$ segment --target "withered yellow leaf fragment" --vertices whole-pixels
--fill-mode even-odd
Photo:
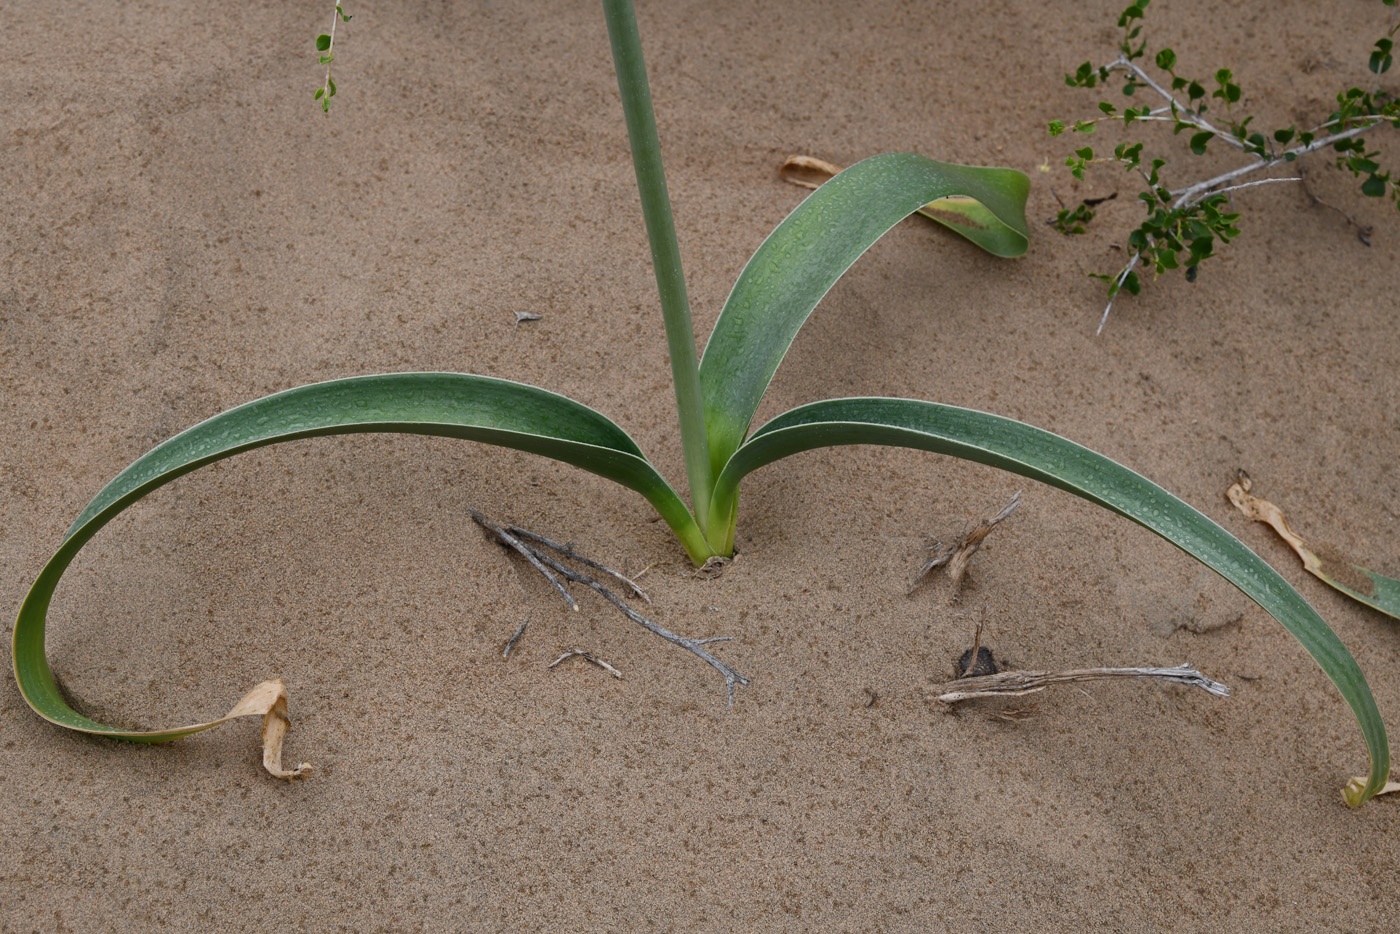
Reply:
[[[1344,800],[1349,806],[1356,807],[1363,803],[1360,796],[1367,782],[1365,777],[1353,777],[1342,790]],[[1376,796],[1400,792],[1400,783],[1390,779],[1376,794]]]
[[[1356,600],[1395,618],[1400,618],[1400,582],[1364,568],[1326,546],[1308,543],[1292,529],[1278,506],[1251,493],[1252,481],[1247,473],[1240,471],[1237,482],[1227,490],[1228,499],[1247,517],[1271,526],[1299,556],[1305,569],[1332,587]]]
[[[841,171],[841,167],[817,158],[803,155],[795,155],[788,158],[779,169],[780,176],[784,181],[806,188],[815,189]]]
[[[262,715],[263,766],[274,777],[290,781],[307,777],[312,772],[312,766],[304,762],[289,770],[282,768],[282,752],[283,742],[290,725],[286,710],[287,706],[287,693],[284,683],[279,679],[261,682],[249,692],[223,717],[205,726],[213,726],[230,720],[248,716]]]

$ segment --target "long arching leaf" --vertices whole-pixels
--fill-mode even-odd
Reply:
[[[701,361],[700,376],[712,466],[716,476],[744,439],[764,392],[804,321],[840,277],[873,244],[904,217],[936,201],[939,220],[992,254],[1009,257],[1023,254],[1028,244],[1024,212],[1029,183],[1024,174],[1010,169],[972,167],[938,162],[915,154],[893,153],[871,157],[841,172],[804,200],[763,242],[741,273],[716,323]]]
[[[598,412],[572,400],[525,384],[478,376],[448,373],[403,373],[361,377],[311,384],[262,398],[220,414],[162,443],[122,471],[82,512],[36,580],[21,607],[13,634],[13,662],[20,691],[32,708],[44,718],[70,729],[145,742],[160,742],[211,727],[228,719],[167,730],[133,731],[110,727],[83,716],[68,705],[51,676],[44,649],[46,615],[59,578],[85,543],[121,511],[155,489],[202,466],[265,445],[323,435],[375,432],[427,434],[479,441],[547,456],[586,469],[642,493],[677,531],[686,547],[708,555],[697,526],[684,504],[624,431]]]
[[[1364,785],[1358,781],[1345,792],[1349,804],[1359,805],[1383,788],[1390,768],[1386,730],[1366,681],[1353,656],[1327,624],[1282,576],[1219,525],[1144,477],[1100,454],[1046,431],[1004,417],[912,399],[852,398],[821,401],[794,409],[763,425],[734,455],[720,473],[715,492],[716,513],[732,503],[739,480],[752,471],[793,453],[834,445],[873,444],[903,446],[956,456],[1011,471],[1078,495],[1139,523],[1207,565],[1268,611],[1303,645],[1341,692],[1355,714],[1370,753],[1371,771]]]

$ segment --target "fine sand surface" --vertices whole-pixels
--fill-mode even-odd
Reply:
[[[1296,641],[1247,599],[1152,534],[1070,495],[982,466],[886,447],[811,452],[752,476],[741,499],[739,560],[704,580],[642,499],[604,480],[530,456],[441,439],[360,435],[265,448],[185,477],[125,513],[88,545],[58,593],[47,638],[52,665],[77,707],[108,722],[161,728],[218,716],[260,679],[286,679],[294,724],[286,754],[318,770],[293,786],[260,771],[254,720],[156,748],[89,739],[42,723],[8,679],[0,688],[0,930],[627,931],[1394,931],[1400,799],[1345,809],[1338,789],[1367,762],[1350,710]],[[683,476],[666,355],[604,26],[595,3],[347,3],[330,116],[311,101],[321,78],[310,40],[329,25],[330,4],[16,1],[6,5],[0,51],[0,605],[11,613],[81,507],[128,462],[177,431],[232,405],[310,381],[382,371],[459,370],[534,382],[599,408],[626,428],[674,482]],[[1354,651],[1393,730],[1400,727],[1400,624],[1330,592],[1268,530],[1237,515],[1223,493],[1239,467],[1308,534],[1344,546],[1382,572],[1400,571],[1400,477],[1396,465],[1400,216],[1318,160],[1314,190],[1375,230],[1369,249],[1342,216],[1286,184],[1244,192],[1245,234],[1192,285],[1176,274],[1120,306],[1095,338],[1102,288],[1084,274],[1117,267],[1116,244],[1138,216],[1131,177],[1106,167],[1075,185],[1044,122],[1091,113],[1095,96],[1063,86],[1065,69],[1115,54],[1117,3],[721,3],[643,2],[640,17],[698,333],[703,340],[747,256],[804,195],[775,177],[784,156],[806,152],[844,165],[888,149],[1021,169],[1032,177],[1029,254],[999,261],[917,217],[894,230],[834,289],[798,339],[759,416],[834,395],[914,396],[998,412],[1059,432],[1145,473],[1222,523],[1288,576]],[[1381,4],[1158,2],[1147,25],[1197,75],[1229,64],[1270,126],[1325,119],[1334,89],[1358,80],[1387,13]],[[689,635],[734,635],[714,650],[752,679],[730,711],[715,672],[583,593],[577,615],[469,521],[471,506],[645,574],[657,621]],[[1193,663],[1234,690],[1227,700],[1183,687],[1114,682],[1048,691],[1021,723],[939,710],[926,696],[968,646],[983,604],[995,653],[1021,669]],[[960,601],[941,582],[905,596],[929,537],[948,539],[1025,487],[1024,504],[976,558]],[[1067,241],[1043,226],[1057,207],[1052,187],[1067,201],[1119,192],[1089,236]],[[613,663],[623,680],[579,661],[545,665],[575,645]],[[508,663],[501,646],[525,619],[532,624]],[[1391,165],[1400,160],[1394,132],[1375,136]]]

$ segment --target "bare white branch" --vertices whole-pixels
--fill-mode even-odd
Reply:
[[[1309,154],[1340,141],[1360,136],[1385,121],[1378,120],[1363,126],[1353,127],[1343,132],[1317,139],[1305,146],[1294,147],[1274,157],[1235,169],[1212,178],[1195,183],[1185,188],[1170,192],[1174,198],[1173,208],[1179,208],[1197,203],[1219,185],[1223,185],[1245,176],[1289,160],[1290,155],[1295,158]]]
[[[692,638],[681,636],[636,612],[619,597],[593,577],[575,570],[529,542],[536,542],[562,556],[603,572],[620,581],[635,594],[645,599],[644,595],[633,581],[606,566],[580,555],[569,545],[561,544],[517,526],[510,526],[508,530],[492,522],[476,510],[469,510],[473,520],[486,529],[502,543],[521,554],[555,586],[574,609],[578,606],[559,579],[585,585],[610,602],[629,619],[651,632],[691,652],[716,670],[725,680],[728,705],[733,707],[736,685],[749,685],[749,680],[707,650],[705,646],[711,643],[730,640],[727,636]],[[510,642],[512,646],[523,630],[523,625]],[[566,654],[553,663],[558,663],[570,656]]]
[[[1137,251],[1130,258],[1128,262],[1120,273],[1117,280],[1117,287],[1105,307],[1095,335],[1101,335],[1114,302],[1128,276],[1141,259],[1142,251]]]

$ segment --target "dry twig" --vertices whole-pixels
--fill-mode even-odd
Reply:
[[[579,607],[562,583],[544,566],[537,551],[523,543],[504,529],[489,520],[478,511],[471,509],[470,514],[474,521],[490,532],[500,543],[515,550],[523,556],[554,586],[573,610],[577,611]]]
[[[989,604],[983,603],[981,616],[976,626],[973,645],[959,660],[957,671],[958,679],[996,673],[998,669],[990,649],[982,647],[982,638]]]
[[[622,679],[622,673],[609,663],[579,648],[574,648],[560,656],[546,667],[552,669],[564,661],[575,656],[580,657],[593,664],[604,669],[618,679]]]
[[[511,525],[509,531],[492,522],[475,510],[470,510],[472,518],[504,545],[520,553],[555,586],[574,609],[578,606],[559,578],[588,587],[610,602],[629,619],[651,632],[694,654],[715,669],[725,679],[728,705],[733,706],[736,685],[748,685],[750,681],[703,647],[711,643],[728,640],[732,637],[716,636],[696,639],[679,635],[638,613],[593,577],[568,567],[530,542],[535,542],[621,581],[634,592],[643,596],[636,584],[618,572],[578,555],[571,546],[559,544]]]
[[[936,700],[949,705],[974,698],[1016,696],[1039,692],[1050,685],[1103,679],[1138,678],[1164,680],[1201,688],[1216,696],[1229,696],[1229,687],[1207,677],[1188,664],[1170,668],[1156,668],[1142,667],[1078,669],[1055,672],[1035,671],[1006,671],[995,674],[961,679],[933,688]]]
[[[529,621],[528,618],[522,622],[508,641],[503,650],[502,657],[507,659],[518,641],[522,636],[528,626]]]
[[[641,599],[647,603],[651,602],[649,597],[635,582],[621,573],[576,552],[572,543],[561,544],[546,537],[511,524],[507,529],[512,535],[543,545],[563,556],[607,575],[621,583],[630,591],[630,595]]]
[[[986,605],[984,604],[983,618],[979,620],[976,627],[973,646],[970,652],[967,665],[959,675],[960,679],[970,677],[977,666],[985,620]]]
[[[1038,704],[1032,703],[1022,707],[1006,707],[989,713],[990,718],[1011,723],[1018,723],[1035,715],[1038,711]]]

